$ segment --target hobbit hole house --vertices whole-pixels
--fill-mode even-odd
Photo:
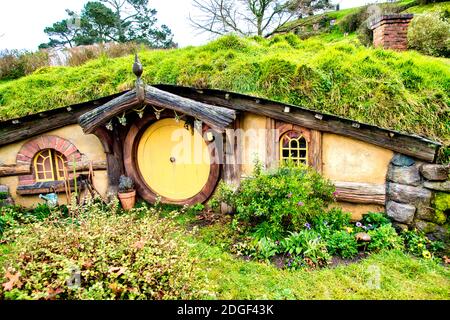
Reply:
[[[241,180],[252,174],[254,160],[258,159],[267,168],[275,168],[285,159],[307,164],[335,183],[337,194],[337,205],[352,213],[354,219],[360,219],[363,213],[383,211],[395,221],[399,228],[414,226],[438,237],[445,237],[446,209],[439,209],[438,203],[450,193],[448,166],[435,163],[441,144],[423,137],[407,134],[296,106],[236,93],[212,89],[200,89],[169,85],[145,85],[141,79],[142,66],[136,56],[133,70],[137,78],[135,88],[99,99],[1,122],[0,133],[0,204],[7,202],[30,207],[39,202],[39,194],[57,192],[60,204],[66,202],[65,189],[90,188],[83,178],[88,175],[96,192],[105,198],[118,192],[119,176],[126,175],[133,179],[138,195],[147,202],[154,202],[160,197],[162,202],[174,204],[192,204],[205,202],[212,196],[220,179],[237,187]]]

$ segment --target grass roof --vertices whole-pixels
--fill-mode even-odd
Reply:
[[[450,136],[450,60],[425,56],[414,52],[398,52],[363,47],[353,36],[329,42],[319,37],[302,40],[291,34],[277,36],[269,40],[256,37],[246,39],[233,36],[225,36],[204,46],[179,49],[144,51],[140,52],[140,58],[144,66],[144,80],[149,84],[163,83],[228,90],[268,98],[346,117],[354,120],[404,132],[419,134],[449,144]],[[77,67],[47,67],[21,79],[0,83],[0,120],[5,120],[94,99],[133,87],[135,77],[131,71],[133,56],[112,59],[103,57]]]

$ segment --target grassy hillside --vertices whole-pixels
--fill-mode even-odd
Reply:
[[[353,38],[327,43],[320,39],[299,40],[295,35],[288,34],[268,40],[256,37],[247,39],[230,36],[223,37],[204,46],[164,51],[160,50],[139,52],[144,66],[144,78],[147,83],[165,83],[199,87],[217,88],[269,98],[347,117],[351,119],[405,132],[420,134],[446,143],[450,143],[450,63],[448,59],[438,59],[411,52],[400,53],[378,49],[369,49],[358,44],[357,40]],[[105,57],[91,61],[79,67],[50,67],[41,69],[29,76],[13,81],[0,83],[0,119],[4,120],[105,96],[133,86],[134,76],[131,71],[132,56],[110,59]]]

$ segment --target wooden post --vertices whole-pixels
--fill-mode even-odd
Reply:
[[[224,182],[234,187],[234,188],[238,188],[240,183],[241,176],[242,154],[242,138],[240,130],[239,131],[241,125],[240,121],[240,117],[237,117],[234,123],[234,129],[226,129],[224,136],[225,140],[224,147],[224,174],[223,178]],[[231,207],[224,203],[221,203],[221,212],[224,214],[233,212],[234,208]]]
[[[279,142],[278,144],[279,138],[279,132],[276,128],[276,121],[268,116],[266,119],[266,164],[265,162],[266,169],[275,169],[278,165],[278,152]]]
[[[309,147],[310,149],[310,164],[317,172],[321,174],[322,172],[322,134],[320,131],[316,130],[311,130],[311,142]]]

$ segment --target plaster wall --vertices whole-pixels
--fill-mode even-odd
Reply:
[[[254,167],[254,161],[257,159],[264,163],[266,159],[266,118],[267,117],[250,113],[244,113],[242,120],[241,127],[243,135],[242,136],[242,170],[244,175],[251,175]]]
[[[42,135],[54,135],[68,140],[75,145],[82,155],[82,159],[88,161],[106,161],[106,156],[99,140],[95,135],[85,135],[79,125],[71,125],[65,127],[50,131]],[[10,177],[0,177],[0,184],[4,184],[9,186],[11,195],[15,201],[16,204],[28,207],[32,207],[39,203],[45,201],[35,196],[23,196],[17,195],[16,190],[19,182],[17,176]],[[21,148],[27,141],[36,138],[34,137],[29,139],[0,147],[0,164],[12,165],[16,164],[16,158],[17,154]],[[107,173],[104,169],[103,171],[94,171],[94,184],[97,189],[103,196],[106,195],[108,183]],[[66,203],[65,194],[59,194],[60,205]]]

